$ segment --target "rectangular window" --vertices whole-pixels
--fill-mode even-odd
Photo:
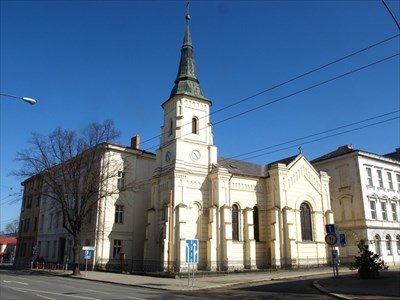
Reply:
[[[50,245],[50,241],[47,241],[46,246],[46,256],[45,254],[46,258],[49,258]]]
[[[38,217],[35,217],[34,222],[34,231],[38,230],[37,229]]]
[[[40,218],[40,230],[42,231],[43,230],[44,222],[44,214],[42,214]]]
[[[391,203],[392,216],[392,220],[394,221],[398,221],[397,214],[397,210],[396,203]]]
[[[389,189],[392,189],[393,191],[393,187],[392,174],[389,172],[387,172],[388,183]]]
[[[367,177],[368,183],[369,186],[373,186],[373,184],[372,173],[371,168],[367,167],[366,169],[367,173]]]
[[[28,196],[27,199],[27,208],[31,208],[32,204],[32,196]]]
[[[116,205],[115,208],[115,223],[123,224],[121,223],[123,223],[124,215],[124,206],[122,205]]]
[[[53,220],[53,213],[51,213],[50,216],[49,220],[48,229],[49,231],[51,229],[53,225],[52,226]]]
[[[382,218],[383,220],[387,220],[387,213],[386,206],[386,202],[381,202]]]
[[[25,219],[24,222],[24,232],[28,232],[29,231],[30,219]]]
[[[55,228],[58,228],[59,227],[60,217],[60,212],[57,212],[55,215],[55,223],[54,221]]]
[[[117,184],[117,188],[119,189],[123,189],[125,186],[125,181],[124,183],[125,177],[125,173],[121,171],[119,171],[118,174],[117,179],[118,177]]]
[[[397,184],[397,188],[399,192],[400,190],[400,174],[396,174]]]
[[[377,170],[378,180],[378,184],[380,188],[383,188],[384,187],[383,184],[382,171],[381,170]]]
[[[376,220],[376,208],[375,201],[370,201],[371,217],[372,219]]]
[[[37,200],[36,205],[38,208],[40,205],[40,196],[41,195],[37,196]]]
[[[122,240],[114,240],[113,249],[113,259],[115,259],[119,258],[119,255],[121,251],[122,247]]]
[[[53,241],[52,257],[54,259],[56,257],[57,245],[57,241],[55,241],[57,240]]]

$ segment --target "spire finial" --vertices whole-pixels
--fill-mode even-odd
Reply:
[[[186,15],[185,17],[187,25],[189,24],[190,18],[190,0],[187,0],[186,3]]]
[[[302,146],[300,146],[298,147],[299,153],[300,154],[302,154]]]

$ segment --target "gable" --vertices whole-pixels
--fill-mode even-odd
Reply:
[[[287,183],[287,188],[289,189],[298,183],[302,178],[306,179],[319,193],[321,190],[321,186],[320,177],[318,173],[312,166],[304,156],[300,156],[288,166]]]

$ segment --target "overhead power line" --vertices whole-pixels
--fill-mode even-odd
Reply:
[[[353,126],[374,120],[384,117],[392,115],[400,112],[400,110],[396,110],[391,112],[375,116],[358,121],[343,125],[333,128],[319,132],[311,134],[298,138],[293,139],[283,142],[265,147],[255,150],[236,155],[226,159],[226,160],[231,159],[235,159],[241,157],[259,152],[270,149],[289,144],[303,140],[313,137],[315,137],[324,134]],[[295,146],[291,146],[288,148],[290,148]],[[225,159],[221,160],[224,161]],[[296,145],[297,146],[301,144]],[[376,123],[379,124],[381,123]]]
[[[266,155],[285,150],[290,149],[296,147],[302,146],[306,144],[314,143],[315,142],[333,137],[351,132],[359,130],[373,126],[381,124],[395,120],[399,120],[400,118],[400,117],[394,117],[385,120],[366,125],[351,129],[333,134],[319,138],[308,141],[301,143],[282,148],[267,152],[244,158],[245,159],[250,159]]]
[[[326,84],[344,77],[360,71],[380,63],[384,62],[397,56],[399,56],[400,53],[395,53],[397,54],[392,55],[352,70],[324,81],[318,83],[297,91],[285,96],[275,99],[263,104],[247,110],[240,113],[235,114],[231,116],[216,122],[212,124],[214,126],[235,118],[239,117],[270,105],[284,100],[294,96],[305,92],[315,88]],[[154,145],[154,146],[147,148],[145,152],[158,146],[159,145]],[[188,133],[181,136],[182,137],[192,134]],[[202,128],[198,130],[201,130],[207,128],[206,126]]]
[[[387,5],[384,0],[381,0],[381,1],[384,5],[389,13],[396,24],[398,29],[400,30],[400,26],[399,23],[393,14],[390,9]]]
[[[318,67],[294,77],[281,83],[275,85],[251,95],[237,101],[231,104],[221,108],[199,119],[201,119],[210,116],[242,103],[261,95],[265,93],[273,90],[311,74],[321,70],[332,65],[366,51],[396,38],[400,36],[400,34],[395,35],[383,40],[368,46],[364,48],[349,54]],[[163,133],[143,141],[142,144],[144,144],[157,138],[162,137]],[[181,127],[191,125],[191,121],[181,126]],[[152,147],[148,149],[155,148]]]

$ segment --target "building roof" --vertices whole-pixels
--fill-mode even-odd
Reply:
[[[267,175],[267,171],[265,166],[259,164],[242,161],[228,158],[218,157],[218,165],[227,169],[229,173],[237,175],[257,177],[266,177]]]
[[[396,150],[397,151],[386,154],[385,154],[382,156],[389,158],[400,161],[400,148],[396,148]]]
[[[352,145],[345,145],[339,147],[335,150],[317,158],[311,161],[312,164],[315,163],[329,159],[336,157],[338,157],[350,153],[360,151],[356,149],[353,149]]]
[[[298,156],[300,154],[295,155],[290,157],[289,157],[278,160],[268,164],[268,169],[273,165],[278,163],[286,165],[286,166],[293,162]]]
[[[17,241],[16,237],[7,237],[1,236],[0,239],[0,244],[5,245],[5,244],[9,245],[16,244],[17,242]]]
[[[186,15],[187,23],[183,43],[181,50],[181,54],[179,66],[175,83],[170,95],[170,98],[178,94],[183,94],[207,100],[204,96],[200,86],[195,67],[194,54],[190,32],[189,25],[189,21],[190,17]]]

